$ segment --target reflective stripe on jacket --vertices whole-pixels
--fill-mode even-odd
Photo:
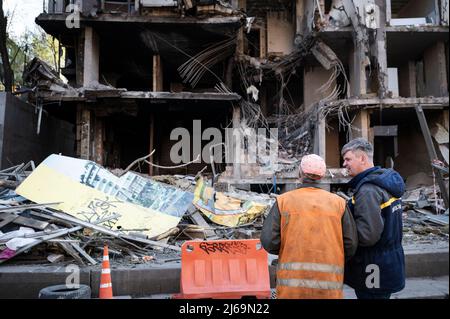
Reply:
[[[346,202],[338,196],[317,188],[302,188],[284,194],[278,197],[277,201],[281,215],[280,227],[281,231],[281,241],[277,274],[277,298],[310,298],[314,299],[331,298],[343,298],[344,253],[342,227],[341,220],[344,213]]]

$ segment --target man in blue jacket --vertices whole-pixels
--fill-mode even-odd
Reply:
[[[356,253],[345,266],[344,282],[355,290],[356,296],[360,299],[389,299],[392,293],[402,290],[405,285],[405,259],[402,244],[402,209],[401,198],[405,190],[405,185],[401,176],[393,170],[373,166],[373,146],[362,137],[351,141],[343,147],[341,154],[344,160],[344,166],[353,178],[349,183],[354,192],[354,196],[348,203],[354,217],[358,234],[359,243]]]

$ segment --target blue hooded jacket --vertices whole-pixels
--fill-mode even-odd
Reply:
[[[360,245],[355,254],[345,266],[345,283],[357,290],[379,293],[393,293],[402,290],[405,285],[405,260],[402,245],[402,234],[403,234],[401,197],[405,191],[405,185],[401,176],[392,169],[383,169],[379,167],[374,167],[363,172],[354,177],[349,183],[355,195],[348,203],[356,222],[359,236],[364,232],[371,229],[370,220],[379,221],[382,226],[381,232],[375,243],[368,245]],[[359,199],[363,203],[358,206],[355,201]],[[365,221],[358,226],[358,218]],[[366,203],[365,198],[371,198]],[[368,234],[368,238],[374,234]],[[355,211],[356,206],[359,211]]]

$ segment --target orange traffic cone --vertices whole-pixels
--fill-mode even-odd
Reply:
[[[104,249],[102,267],[100,285],[99,294],[99,298],[102,299],[112,299],[113,297],[112,285],[109,259],[108,246],[106,245],[105,244]]]

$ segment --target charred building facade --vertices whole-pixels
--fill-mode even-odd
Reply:
[[[325,157],[329,171],[325,184],[342,184],[347,178],[341,168],[340,148],[351,138],[365,137],[375,145],[375,165],[394,167],[406,178],[418,172],[431,173],[432,167],[420,120],[425,118],[434,138],[433,142],[439,159],[448,163],[448,138],[439,138],[448,130],[449,0],[274,0],[270,1],[236,0],[188,0],[84,1],[44,0],[45,11],[35,21],[48,33],[58,39],[65,50],[65,61],[61,61],[61,68],[55,72],[36,60],[27,69],[27,79],[34,89],[29,101],[44,110],[76,125],[76,138],[73,142],[77,156],[113,168],[124,168],[137,159],[156,150],[142,171],[151,175],[168,174],[195,174],[206,166],[218,176],[218,183],[256,185],[277,183],[287,190],[298,182],[298,162],[304,154],[313,152]],[[211,127],[224,132],[228,126],[241,130],[243,138],[237,142],[243,151],[241,163],[211,163],[205,160],[195,161],[204,149],[209,153],[214,146],[202,130]],[[183,128],[203,142],[200,148],[192,145],[188,159],[194,163],[176,168],[169,155],[178,138],[172,133],[175,128]],[[261,151],[248,146],[256,128],[278,128],[278,136],[264,135],[269,144],[274,142],[278,151],[275,162],[259,155],[253,164],[245,158]],[[59,80],[58,71],[66,77],[66,83]],[[193,124],[201,119],[201,131]]]

